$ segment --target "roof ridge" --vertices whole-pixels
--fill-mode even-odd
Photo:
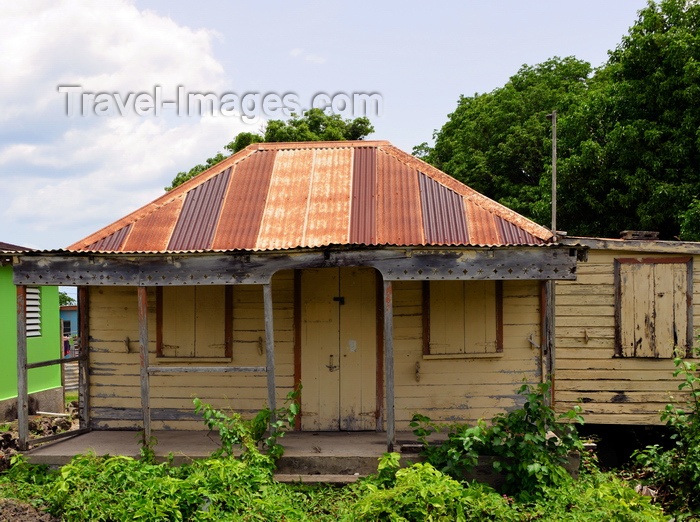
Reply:
[[[248,147],[256,147],[256,150],[277,150],[309,148],[343,148],[366,147],[376,147],[390,145],[390,142],[386,140],[335,140],[331,141],[308,141],[286,142],[260,142],[252,144]]]
[[[554,234],[548,229],[490,198],[480,193],[463,183],[426,162],[388,143],[387,145],[380,148],[408,166],[421,172],[487,211],[493,213],[519,227],[545,242],[554,238]]]
[[[68,246],[65,250],[76,250],[85,248],[93,243],[114,233],[130,223],[134,223],[149,216],[154,212],[181,197],[194,188],[200,185],[255,153],[259,149],[253,144],[235,153],[171,190],[166,192],[161,196],[90,235]]]

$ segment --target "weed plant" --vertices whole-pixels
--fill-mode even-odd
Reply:
[[[433,423],[428,417],[418,414],[414,415],[411,425],[419,439],[424,445],[423,453],[429,463],[457,480],[461,480],[477,464],[480,454],[496,457],[493,463],[494,470],[502,474],[504,479],[503,492],[524,499],[539,495],[548,487],[564,485],[570,477],[564,466],[571,452],[581,452],[583,447],[576,430],[576,423],[583,424],[579,406],[562,415],[557,415],[547,403],[546,399],[550,386],[549,382],[536,385],[523,384],[517,393],[525,398],[522,408],[496,415],[489,427],[482,420],[472,427],[460,424],[444,426]],[[429,443],[428,437],[434,433],[447,428],[449,438],[439,445]]]
[[[673,446],[669,449],[664,449],[659,444],[649,446],[633,454],[632,458],[637,467],[637,473],[648,486],[656,490],[660,499],[670,511],[677,514],[677,520],[700,520],[700,379],[698,375],[699,366],[697,361],[675,357],[674,362],[675,366],[674,377],[680,377],[681,381],[677,389],[684,395],[681,401],[667,404],[661,415],[661,419],[670,429]],[[693,354],[697,357],[700,353],[697,349]]]

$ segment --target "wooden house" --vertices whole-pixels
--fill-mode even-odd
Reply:
[[[0,242],[0,421],[13,420],[17,413],[17,321],[17,292],[13,280],[13,260],[18,255],[29,250],[28,248]],[[30,286],[27,290],[27,312],[24,325],[26,334],[30,364],[60,357],[61,351],[61,340],[59,322],[59,307],[58,288],[51,286]],[[64,398],[60,368],[34,368],[28,373],[27,392],[31,400],[32,410],[63,413],[64,407]]]
[[[574,280],[579,247],[557,244],[551,232],[487,198],[427,164],[383,141],[254,144],[191,180],[62,251],[27,253],[15,269],[17,285],[54,284],[78,286],[83,353],[84,428],[89,429],[203,429],[203,423],[193,412],[192,397],[249,414],[267,405],[274,406],[301,383],[299,431],[385,430],[391,447],[397,430],[406,430],[413,413],[420,412],[438,421],[475,421],[516,406],[516,390],[524,381],[539,382],[551,372],[551,280]]]
[[[700,244],[696,243],[656,240],[650,233],[624,233],[624,239],[567,238],[562,243],[587,247],[587,261],[578,264],[576,280],[556,282],[556,361],[555,404],[562,412],[577,403],[581,405],[587,423],[615,425],[648,425],[661,424],[660,413],[673,397],[679,398],[678,388],[679,380],[673,377],[675,356],[690,356],[696,341],[700,310],[695,306],[700,292]]]

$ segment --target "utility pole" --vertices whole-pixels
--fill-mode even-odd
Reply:
[[[557,236],[556,221],[557,189],[557,115],[556,110],[553,110],[551,114],[548,115],[548,119],[551,119],[552,123],[552,185],[551,189],[552,193],[551,210],[551,230],[554,235]]]

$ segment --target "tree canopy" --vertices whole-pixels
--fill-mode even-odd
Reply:
[[[549,224],[551,197],[551,125],[545,116],[555,110],[558,114],[558,227],[572,234],[614,237],[623,229],[659,230],[661,237],[700,240],[700,106],[700,3],[690,0],[663,0],[649,3],[617,48],[610,52],[608,62],[594,72],[588,63],[572,58],[554,58],[536,66],[524,66],[504,86],[489,93],[460,98],[457,107],[443,127],[434,134],[435,146],[419,145],[413,152],[483,193],[545,225]]]
[[[351,140],[360,140],[375,131],[368,117],[360,117],[353,119],[344,119],[339,115],[326,113],[320,109],[310,109],[301,116],[293,117],[286,121],[280,120],[272,120],[268,122],[262,134],[258,134],[246,132],[240,133],[230,142],[223,147],[229,154],[218,153],[214,157],[208,158],[204,164],[198,164],[186,172],[179,172],[165,190],[168,191],[196,176],[200,173],[253,143],[262,142],[336,141]]]

